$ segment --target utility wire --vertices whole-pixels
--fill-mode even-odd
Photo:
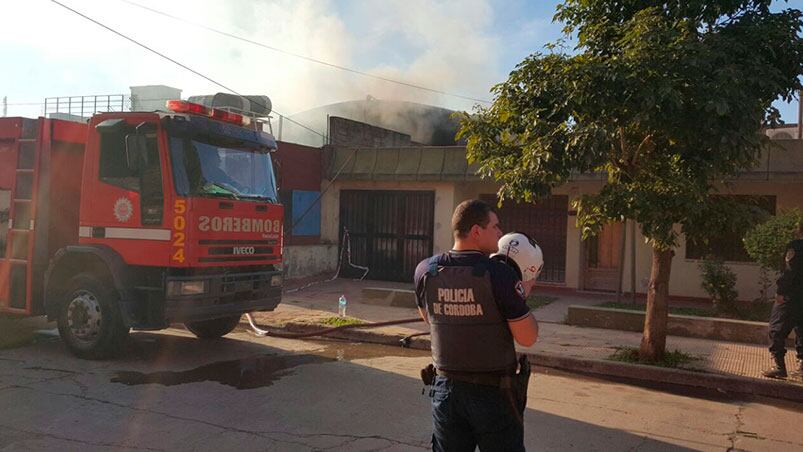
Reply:
[[[244,42],[276,52],[340,70],[367,77],[416,89],[486,104],[490,104],[490,101],[469,96],[445,91],[385,77],[332,63],[289,51],[220,30],[167,13],[140,4],[129,0],[118,0],[127,4],[200,28],[226,37]]]
[[[244,96],[235,90],[219,82],[160,52],[120,32],[80,12],[56,0],[49,0],[52,2],[93,23],[165,59],[226,90],[240,97],[245,98]],[[303,128],[320,136],[325,139],[327,136],[319,132],[274,110],[278,114],[284,117],[288,121],[296,124]],[[249,99],[252,102],[265,109],[268,107]]]

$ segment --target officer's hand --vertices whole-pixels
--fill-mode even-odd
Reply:
[[[783,295],[777,294],[776,293],[775,299],[775,303],[777,304],[781,304],[785,303],[785,298]]]

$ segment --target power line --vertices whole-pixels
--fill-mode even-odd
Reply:
[[[344,66],[328,62],[304,55],[296,53],[272,46],[217,29],[148,7],[129,0],[118,0],[130,5],[176,20],[188,24],[237,40],[261,47],[276,52],[302,59],[307,61],[367,77],[416,89],[482,103],[489,104],[492,103],[487,100],[427,87],[415,84],[373,74]]]
[[[160,52],[110,27],[56,0],[50,1],[73,13],[145,49],[175,64],[236,95],[244,98],[246,97],[235,90],[219,82]],[[287,120],[298,125],[303,128],[320,136],[326,140],[326,135],[319,132],[274,110],[278,114],[282,116]],[[250,101],[267,110],[267,106],[261,104],[250,99]]]

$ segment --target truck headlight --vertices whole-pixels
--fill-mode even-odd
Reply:
[[[203,280],[197,281],[171,281],[167,283],[167,296],[201,295],[208,292],[208,288],[207,281]]]
[[[282,282],[282,276],[280,275],[272,275],[270,283],[272,288],[273,287],[281,286]]]

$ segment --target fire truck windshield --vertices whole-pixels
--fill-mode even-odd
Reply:
[[[185,196],[204,196],[277,202],[277,197],[274,174],[270,154],[249,148],[218,144],[199,139],[180,137],[170,137],[170,148],[174,180],[177,194]]]

